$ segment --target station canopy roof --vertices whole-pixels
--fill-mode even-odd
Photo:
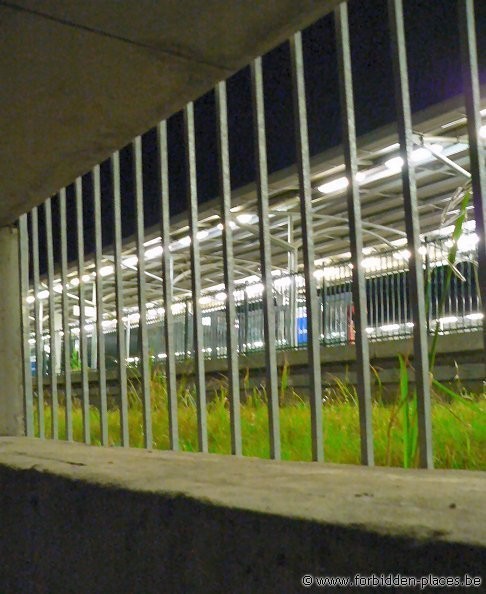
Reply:
[[[453,198],[458,189],[467,184],[469,163],[466,121],[462,104],[457,98],[416,114],[413,118],[414,148],[412,156],[415,165],[421,234],[429,239],[450,236],[452,225],[459,212]],[[359,180],[362,212],[365,255],[406,247],[406,239],[401,175],[402,163],[400,159],[396,128],[390,125],[358,139]],[[315,261],[318,268],[349,261],[349,231],[346,198],[347,183],[342,148],[336,147],[312,158],[311,167]],[[302,243],[297,171],[295,166],[269,176],[270,225],[272,241],[272,264],[276,276],[303,269]],[[255,183],[233,191],[232,201],[235,278],[237,285],[259,281],[260,275],[260,247]],[[203,293],[220,294],[224,291],[222,239],[219,199],[199,205],[199,234]],[[187,215],[183,213],[171,220],[174,299],[183,299],[190,296],[190,245]],[[160,229],[146,230],[145,256],[147,301],[154,305],[161,304],[161,248]],[[135,242],[133,238],[124,244],[123,257],[124,302],[128,309],[137,310],[137,263]],[[113,254],[109,248],[104,251],[103,276],[105,311],[111,318],[115,308]],[[76,298],[77,270],[69,271],[68,293]],[[474,233],[474,214],[471,200],[465,228]],[[84,282],[94,278],[94,258],[89,258]],[[481,112],[486,124],[486,103]],[[46,296],[46,278],[41,293]],[[486,136],[484,124],[480,132]]]

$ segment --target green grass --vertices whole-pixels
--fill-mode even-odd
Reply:
[[[486,469],[486,403],[484,397],[461,396],[454,393],[454,398],[445,400],[446,396],[434,395],[432,413],[434,464],[438,468]],[[417,449],[408,437],[417,423],[413,395],[409,397],[402,383],[396,404],[385,404],[378,400],[373,404],[373,427],[376,465],[417,467]],[[359,414],[353,389],[342,384],[323,404],[324,456],[328,462],[360,464],[359,426]],[[295,394],[281,403],[280,412],[282,458],[286,460],[311,460],[310,412],[309,405]],[[264,392],[254,389],[241,406],[243,453],[247,456],[269,458],[268,415]],[[230,420],[226,387],[215,388],[214,398],[207,404],[209,452],[230,454]],[[179,395],[178,419],[180,449],[184,451],[197,451],[197,411],[193,396],[185,385]],[[164,381],[159,377],[152,381],[152,404],[153,448],[169,449],[168,420]],[[143,448],[143,413],[139,399],[132,385],[129,414],[130,446]],[[108,411],[109,439],[110,445],[120,445],[120,412],[116,409]],[[90,416],[92,443],[100,444],[100,421],[98,409],[91,407]],[[73,432],[75,441],[82,441],[82,409],[78,406],[73,406]],[[60,439],[65,437],[65,410],[59,408]],[[47,405],[45,411],[46,435],[50,435],[51,411]]]

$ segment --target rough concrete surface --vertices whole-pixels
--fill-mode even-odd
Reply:
[[[186,102],[196,99],[259,55],[268,51],[333,8],[338,0],[260,0],[256,2],[219,0],[12,0],[0,2],[0,170],[9,173],[0,178],[0,226],[11,223],[23,212],[29,210],[125,145],[132,139],[182,108]]]
[[[302,575],[341,576],[399,573],[406,575],[479,576],[484,566],[486,543],[485,476],[480,472],[407,470],[307,463],[277,462],[211,455],[114,449],[20,438],[0,438],[0,593],[68,593],[235,592],[261,593],[305,591],[300,582]],[[375,587],[360,591],[381,591]]]

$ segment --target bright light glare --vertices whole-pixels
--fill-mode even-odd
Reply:
[[[484,125],[480,127],[479,134],[481,138],[486,139],[486,125]]]
[[[154,259],[162,255],[163,251],[163,250],[162,246],[158,245],[145,251],[145,259],[148,260]]]
[[[466,315],[466,318],[473,321],[478,320],[482,320],[484,316],[483,313],[474,313]]]
[[[49,291],[47,290],[42,290],[44,291],[40,291],[37,295],[38,299],[43,300],[48,298],[49,296]]]
[[[201,241],[205,239],[209,236],[209,231],[207,230],[200,230],[199,232],[198,230],[197,237],[199,241]]]
[[[99,272],[102,277],[105,277],[110,275],[113,274],[114,270],[114,267],[111,265],[107,265],[100,268]]]
[[[328,194],[342,190],[346,188],[349,184],[349,180],[345,177],[341,177],[333,180],[329,182],[319,185],[317,190],[324,194]]]
[[[138,261],[138,257],[135,255],[133,255],[123,260],[123,265],[127,267],[133,267],[137,265]]]
[[[26,302],[28,304],[33,304],[35,301],[35,297],[33,295],[29,295],[28,297],[27,295]]]
[[[474,249],[479,241],[479,236],[475,233],[471,233],[473,234],[462,235],[459,239],[457,243],[458,249],[461,251],[469,251]]]
[[[217,294],[216,292],[215,299],[218,301],[225,301],[227,297],[226,293],[224,292],[218,292]]]
[[[254,215],[247,213],[242,213],[237,216],[236,219],[240,224],[250,224],[253,220]]]
[[[422,147],[415,149],[412,153],[411,157],[413,162],[416,163],[420,163],[424,161],[429,160],[431,156],[431,154],[429,150],[423,147]]]
[[[400,171],[403,166],[404,162],[402,158],[403,157],[397,156],[385,161],[385,165],[389,170],[394,171]]]

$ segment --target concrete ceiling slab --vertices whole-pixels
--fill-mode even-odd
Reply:
[[[286,39],[295,31],[305,27],[333,8],[338,0],[261,0],[253,2],[218,0],[90,0],[18,0],[14,2],[0,2],[0,172],[0,227],[13,222],[18,216],[43,200],[141,133],[209,90],[218,82]]]

